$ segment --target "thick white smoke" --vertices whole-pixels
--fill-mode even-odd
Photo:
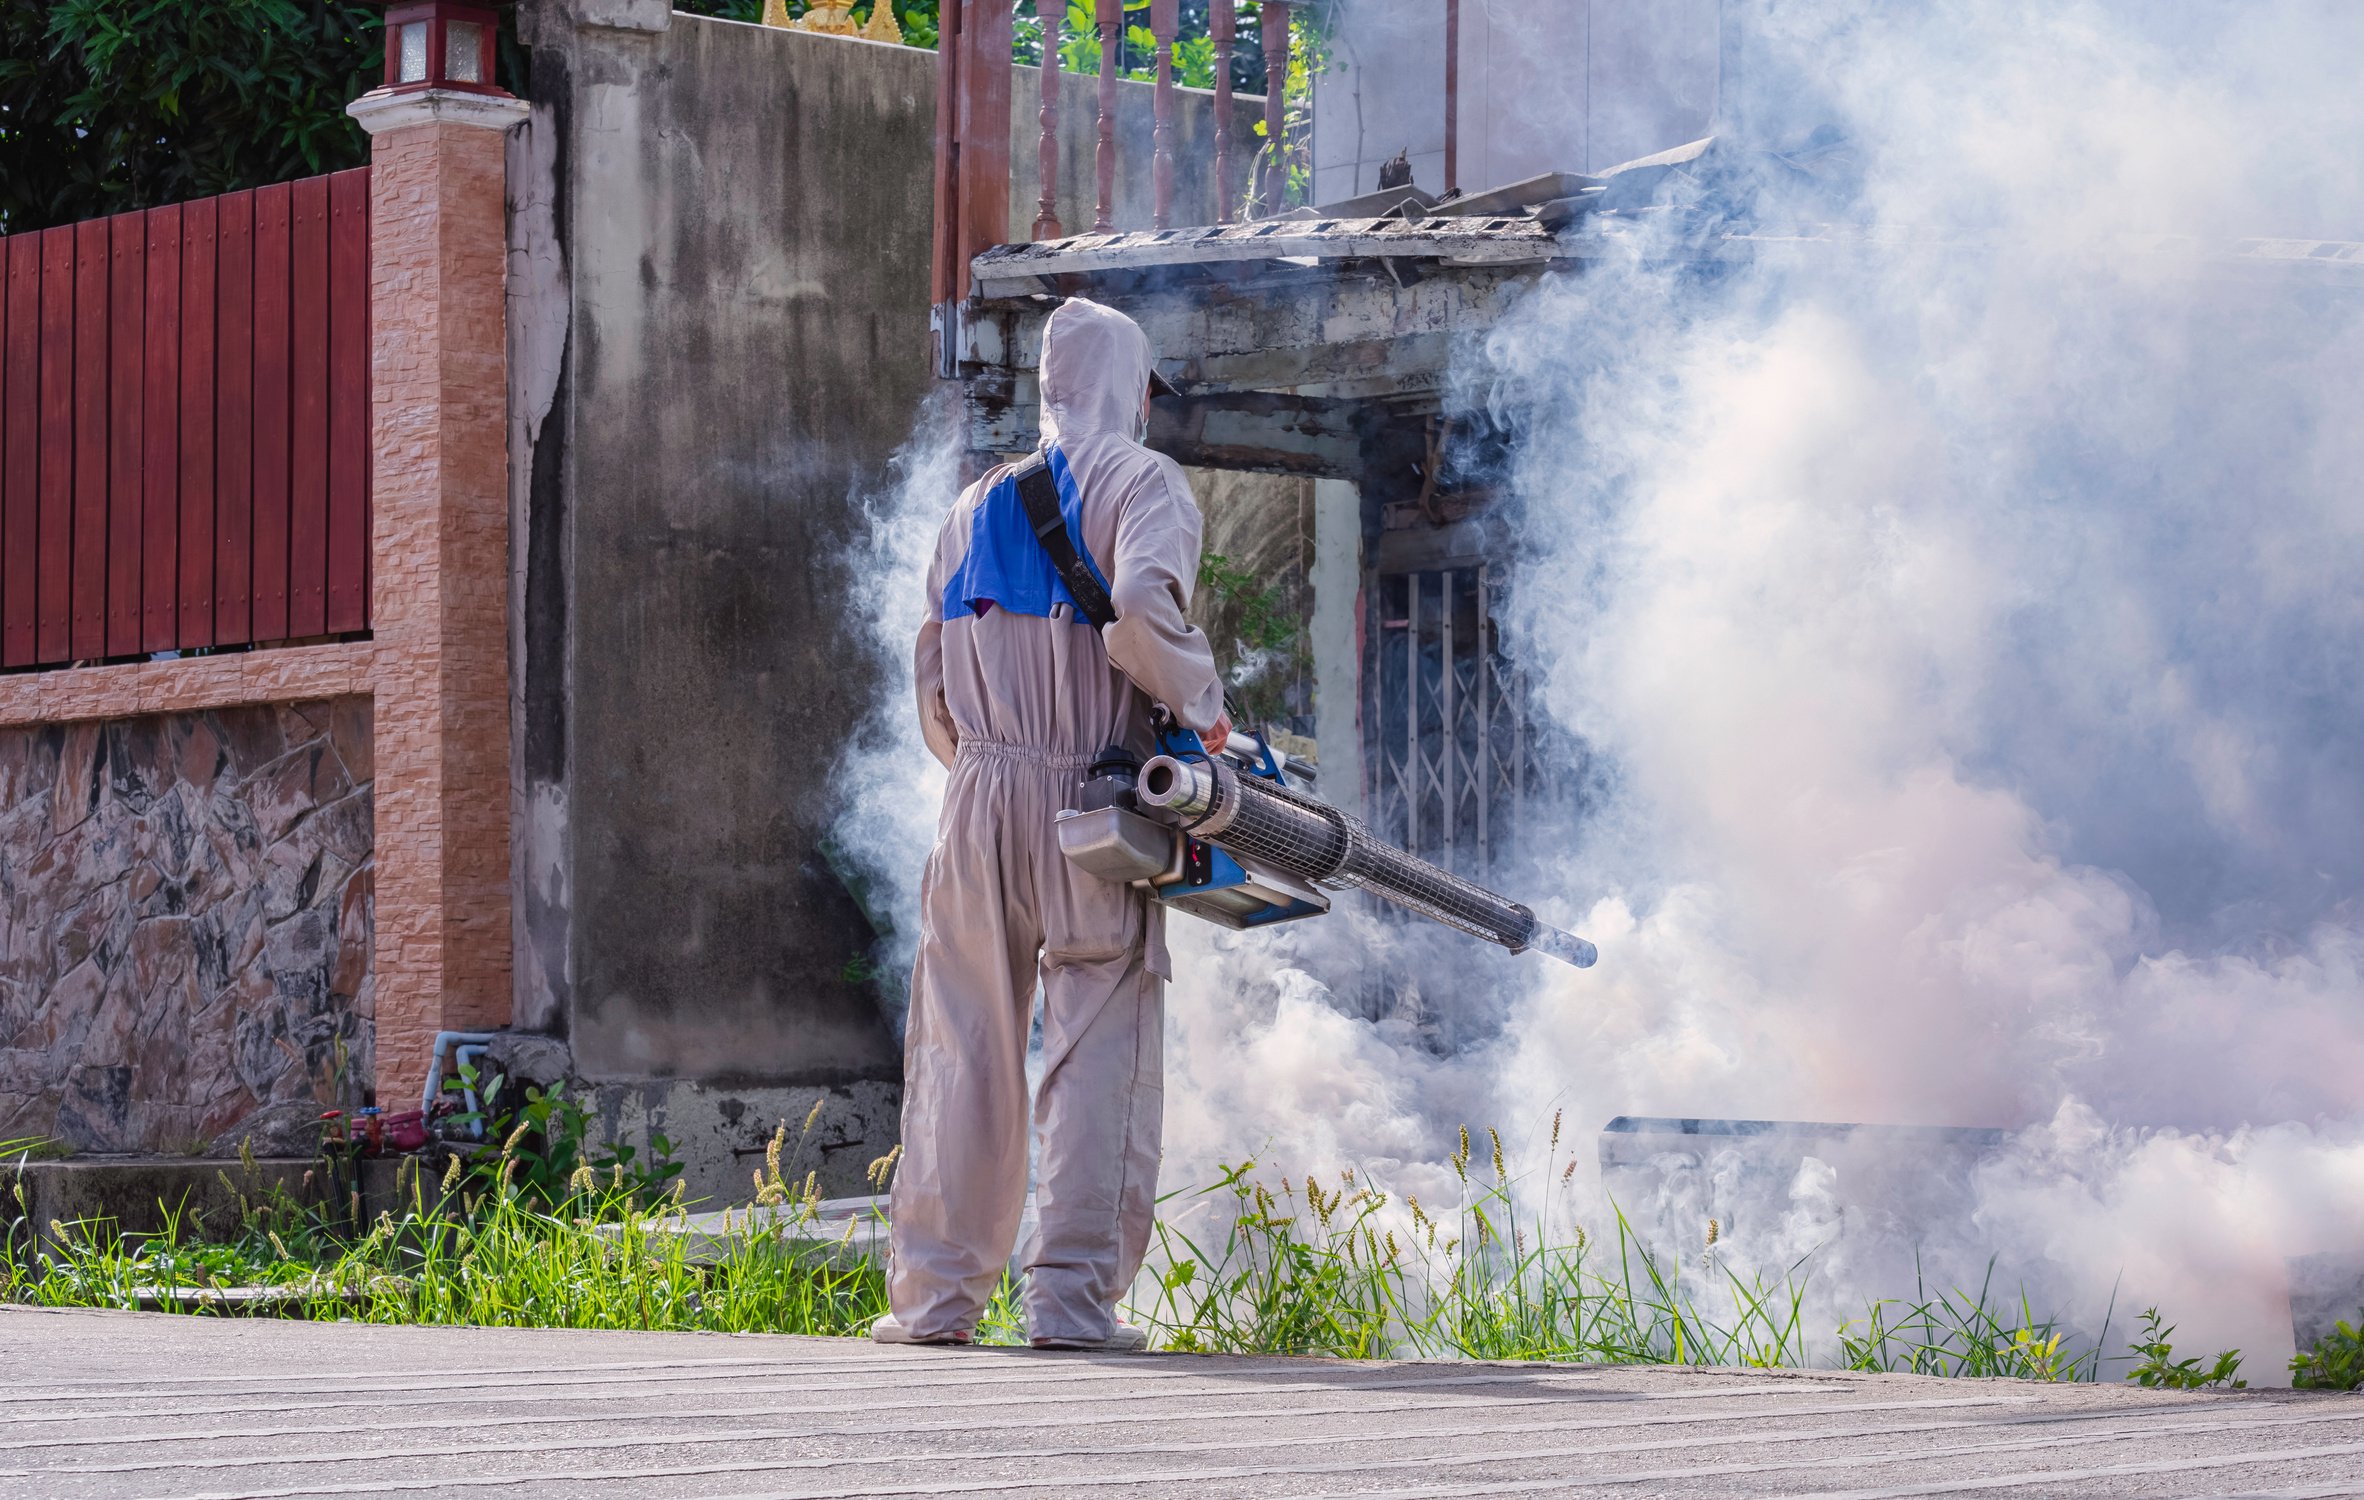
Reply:
[[[1979,1175],[1981,1232],[2093,1321],[2122,1272],[2121,1308],[2160,1301],[2194,1343],[2240,1344],[2268,1377],[2288,1348],[2282,1257],[2361,1247],[2364,790],[2364,289],[2305,265],[2246,269],[2221,258],[2255,236],[2364,239],[2364,103],[2335,62],[2364,46],[2364,13],[2341,6],[1817,5],[1768,5],[1750,100],[1758,117],[1837,128],[1861,177],[1832,242],[1776,250],[1718,279],[1698,275],[1669,235],[1634,234],[1631,254],[1546,288],[1469,367],[1473,393],[1513,419],[1528,537],[1517,632],[1555,715],[1610,761],[1617,791],[1566,874],[1604,958],[1592,975],[1551,975],[1505,1035],[1503,1115],[1564,1094],[1612,1111],[2036,1127]],[[1777,177],[1756,207],[1771,219],[1828,204],[1787,197]]]
[[[851,602],[881,682],[871,711],[831,774],[843,812],[830,834],[836,858],[881,934],[872,955],[882,969],[880,988],[900,1036],[907,982],[917,952],[920,877],[934,839],[947,775],[921,739],[913,687],[913,645],[925,613],[925,578],[943,518],[960,489],[960,456],[952,404],[940,394],[926,405],[877,490],[859,497],[869,534],[847,561]]]
[[[1974,1265],[1988,1250],[2090,1334],[2114,1293],[2118,1321],[2155,1300],[2193,1348],[2243,1347],[2249,1376],[2272,1379],[2289,1350],[2283,1258],[2364,1243],[2364,320],[2364,272],[2228,259],[2254,237],[2364,239],[2364,9],[2342,3],[1765,3],[1751,43],[1747,119],[1765,146],[1835,127],[1844,193],[1791,201],[1772,173],[1760,213],[1838,220],[1831,242],[1771,249],[1706,276],[1671,235],[1636,228],[1608,260],[1546,286],[1461,369],[1460,395],[1517,433],[1510,483],[1525,516],[1508,629],[1554,717],[1599,758],[1601,784],[1544,889],[1511,892],[1602,947],[1598,969],[1473,962],[1466,989],[1421,1000],[1490,1018],[1456,1049],[1363,1010],[1357,985],[1418,936],[1349,915],[1244,939],[1180,921],[1169,1033],[1168,1186],[1252,1154],[1291,1169],[1349,1164],[1435,1201],[1460,1122],[1531,1142],[1562,1105],[1580,1142],[1615,1113],[2009,1127],[2014,1139],[1977,1174]],[[911,792],[914,737],[860,799],[906,882],[916,882],[934,803]],[[1818,1175],[1801,1171],[1779,1219],[1728,1249],[1765,1266],[1829,1241]],[[1838,1316],[1887,1294],[1896,1259],[1826,1250],[1820,1305]],[[900,654],[913,604],[890,578],[881,628]],[[951,492],[948,473],[920,511],[929,530]]]

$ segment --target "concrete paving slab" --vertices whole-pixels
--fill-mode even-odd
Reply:
[[[1813,1372],[1053,1354],[1016,1350],[885,1349],[854,1341],[742,1335],[387,1327],[219,1317],[0,1308],[0,1496],[248,1500],[367,1495],[558,1500],[617,1495],[785,1500],[864,1496],[1387,1497],[1418,1500],[1603,1493],[1729,1497],[1986,1494],[2305,1497],[2364,1494],[2364,1396],[2277,1391],[2199,1393]]]

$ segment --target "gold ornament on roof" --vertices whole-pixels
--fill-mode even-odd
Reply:
[[[903,40],[903,32],[897,20],[890,0],[875,0],[871,13],[860,34],[863,38],[874,41],[900,44]]]
[[[851,16],[852,0],[815,0],[798,23],[799,28],[818,33],[843,36],[854,36],[859,33]]]
[[[785,0],[764,0],[761,19],[763,25],[772,27],[785,28],[793,27],[794,23],[788,14]]]

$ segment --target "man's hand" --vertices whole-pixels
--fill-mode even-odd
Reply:
[[[1201,736],[1202,743],[1209,754],[1220,754],[1224,749],[1233,726],[1229,714],[1220,714],[1215,724],[1208,732]]]

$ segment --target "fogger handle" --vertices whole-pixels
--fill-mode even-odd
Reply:
[[[1240,758],[1252,764],[1275,764],[1290,777],[1310,783],[1318,782],[1318,768],[1310,763],[1274,750],[1262,738],[1235,729],[1228,737],[1224,754]]]
[[[1275,751],[1261,736],[1237,725],[1228,733],[1222,755],[1234,759],[1252,774],[1269,775],[1267,767],[1312,785],[1318,781],[1318,767],[1301,759]],[[1164,753],[1186,758],[1204,749],[1199,736],[1181,727],[1165,704],[1153,706],[1152,723]]]

